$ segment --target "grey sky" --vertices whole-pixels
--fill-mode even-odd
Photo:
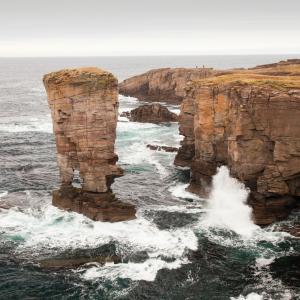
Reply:
[[[97,55],[190,54],[229,54],[300,53],[300,0],[167,0],[24,0],[0,0],[0,56],[24,56]]]

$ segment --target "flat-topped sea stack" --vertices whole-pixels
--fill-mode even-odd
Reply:
[[[120,221],[135,218],[135,209],[132,205],[123,203],[115,199],[110,187],[116,177],[122,176],[123,172],[121,168],[116,165],[118,158],[114,151],[118,110],[118,83],[116,78],[110,73],[97,68],[81,68],[77,69],[67,69],[45,75],[43,79],[47,94],[52,117],[57,149],[57,157],[61,182],[61,189],[53,193],[53,204],[62,208],[82,213],[95,220],[110,221]],[[73,176],[79,173],[82,184],[81,188],[72,188]]]
[[[194,156],[191,160],[187,161],[186,166],[191,166],[192,176],[190,187],[190,191],[202,194],[208,194],[212,176],[216,173],[218,165],[228,165],[232,176],[245,183],[251,190],[249,202],[253,208],[255,223],[265,225],[286,218],[290,210],[300,204],[300,64],[290,62],[255,68],[251,70],[241,70],[228,74],[191,82],[186,89],[186,97],[183,104],[188,103],[188,108],[192,113],[193,125],[189,126],[186,137],[189,138],[193,135]]]
[[[153,102],[161,101],[176,104],[180,104],[184,97],[186,84],[188,81],[200,79],[212,76],[217,72],[210,68],[163,68],[161,69],[154,69],[142,74],[127,79],[119,84],[119,91],[122,95],[135,97],[143,101],[155,101]]]

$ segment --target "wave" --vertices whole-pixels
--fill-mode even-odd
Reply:
[[[7,238],[11,238],[17,234],[25,241],[17,247],[19,252],[34,249],[38,250],[47,249],[70,249],[93,247],[107,244],[112,241],[118,241],[122,249],[126,249],[127,252],[146,251],[151,258],[162,256],[166,256],[174,258],[181,257],[186,249],[197,249],[197,239],[192,230],[184,228],[173,230],[160,230],[152,223],[144,218],[140,213],[135,220],[115,223],[101,222],[95,222],[77,213],[63,211],[51,205],[47,204],[41,210],[28,209],[20,210],[13,208],[1,212],[0,225],[1,230],[6,233]]]
[[[173,262],[167,262],[160,259],[149,259],[142,263],[132,263],[130,262],[126,264],[107,264],[104,266],[98,267],[94,267],[90,268],[83,273],[82,278],[86,280],[98,280],[103,278],[113,280],[116,278],[127,278],[136,281],[142,280],[149,281],[154,281],[156,277],[157,272],[161,269],[176,269],[180,267],[185,261],[180,260],[176,260]]]
[[[248,197],[249,191],[241,182],[234,178],[230,177],[229,170],[227,167],[223,166],[218,169],[217,173],[213,178],[211,192],[207,201],[207,214],[203,223],[210,227],[225,228],[231,230],[240,235],[246,237],[251,237],[254,231],[258,230],[260,228],[252,221],[252,209],[246,203]]]
[[[4,197],[8,195],[8,191],[1,191],[0,194],[0,198]]]
[[[188,199],[197,200],[195,201],[204,200],[195,194],[189,192],[185,189],[190,185],[188,184],[178,184],[174,186],[171,186],[169,189],[169,190],[172,194],[174,196],[178,198],[184,199]]]
[[[244,296],[240,295],[240,296],[236,298],[232,297],[229,298],[232,300],[262,300],[264,299],[264,295],[260,295],[256,293],[252,292],[254,293],[251,293],[246,296]],[[270,297],[269,299],[271,299]]]

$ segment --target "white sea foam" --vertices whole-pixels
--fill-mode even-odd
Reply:
[[[197,238],[191,229],[183,228],[172,230],[159,230],[154,224],[140,216],[137,219],[125,222],[112,223],[104,222],[95,222],[79,214],[62,211],[48,204],[42,210],[24,209],[26,210],[11,209],[1,212],[0,223],[1,230],[6,233],[8,237],[17,235],[25,241],[17,247],[19,252],[35,249],[36,254],[40,249],[61,249],[93,247],[99,246],[117,240],[121,248],[129,252],[142,251],[147,251],[150,258],[157,258],[162,255],[174,258],[181,258],[186,248],[187,249],[197,250]]]
[[[178,198],[184,199],[188,199],[197,200],[195,201],[204,200],[195,194],[191,193],[187,191],[186,192],[186,188],[190,185],[188,184],[177,184],[177,185],[170,187],[169,190],[172,194],[174,196]]]
[[[119,162],[124,164],[133,165],[139,165],[148,164],[154,166],[158,172],[161,177],[162,178],[166,177],[169,173],[167,170],[161,163],[155,152],[147,148],[145,144],[140,142],[136,142],[127,147],[126,149],[122,148],[118,151],[119,157]]]
[[[126,253],[133,253],[139,251],[146,251],[149,257],[149,259],[141,263],[132,263],[113,265],[108,264],[103,267],[92,267],[84,270],[82,276],[85,280],[92,280],[105,277],[112,280],[118,277],[125,278],[129,278],[133,280],[154,280],[157,273],[161,268],[167,268],[172,269],[180,267],[180,265],[187,262],[184,255],[186,249],[197,250],[197,238],[191,229],[185,228],[173,230],[159,230],[154,224],[140,216],[135,220],[124,222],[113,223],[101,222],[95,222],[79,214],[62,211],[50,205],[46,205],[42,210],[36,211],[29,209],[21,211],[17,209],[10,209],[0,213],[0,227],[2,232],[6,232],[7,238],[16,236],[25,241],[17,247],[16,253],[31,252],[37,255],[44,249],[56,251],[73,248],[90,248],[104,245],[113,241],[118,241],[119,248]],[[174,262],[166,262],[160,259],[161,256],[172,258]]]
[[[166,262],[160,259],[149,259],[142,263],[132,263],[130,262],[126,264],[106,264],[105,266],[88,268],[90,269],[83,273],[82,278],[86,280],[95,280],[103,278],[114,280],[117,278],[128,278],[135,281],[139,280],[154,281],[157,273],[161,268],[174,269],[178,268],[185,262],[181,260],[176,260],[173,262]]]
[[[259,294],[252,292],[254,293],[251,293],[246,296],[244,296],[240,295],[240,296],[236,298],[232,297],[229,298],[232,300],[262,300],[264,299],[263,295],[259,295]],[[270,297],[269,299],[271,299]]]
[[[226,228],[235,232],[245,237],[250,237],[256,229],[260,228],[254,224],[251,216],[252,212],[251,208],[246,203],[249,191],[245,187],[245,186],[236,179],[230,177],[229,171],[227,167],[223,166],[218,169],[217,174],[213,177],[212,188],[207,204],[208,211],[203,223],[204,224],[213,227]]]
[[[1,191],[0,194],[0,198],[4,197],[8,195],[8,191]]]

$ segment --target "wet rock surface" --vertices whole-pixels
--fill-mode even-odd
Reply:
[[[170,152],[177,152],[178,150],[178,148],[169,146],[165,146],[157,145],[148,144],[147,147],[148,148],[151,150],[161,151]]]
[[[87,192],[77,188],[68,186],[65,186],[53,192],[53,205],[65,210],[73,211],[84,215],[95,221],[105,221],[114,222],[130,220],[135,219],[135,215],[136,211],[134,206],[116,199],[115,195],[111,192],[107,193],[99,193]]]
[[[121,116],[126,117],[131,121],[133,122],[152,123],[173,122],[177,122],[178,120],[178,116],[174,113],[168,110],[168,108],[158,103],[153,103],[155,104],[149,104],[143,105],[137,108],[132,110],[129,112],[125,112],[121,114]]]

